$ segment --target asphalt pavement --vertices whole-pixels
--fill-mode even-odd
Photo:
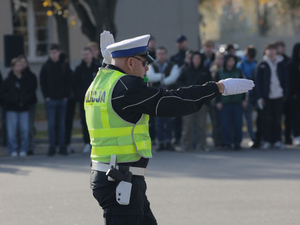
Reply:
[[[210,152],[154,152],[146,173],[146,179],[148,188],[147,194],[150,201],[152,210],[159,224],[172,225],[200,224],[215,225],[300,225],[300,148],[289,147],[283,150],[274,149],[266,150],[259,150],[247,149],[237,152],[214,151]],[[54,157],[48,157],[43,153],[24,158],[12,158],[8,156],[0,156],[0,225],[79,225],[96,224],[103,225],[102,210],[93,198],[89,185],[90,160],[88,155],[82,154],[80,150],[83,144],[79,142],[75,145],[76,153],[68,156],[55,155]]]

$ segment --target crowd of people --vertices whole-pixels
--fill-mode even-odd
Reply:
[[[91,149],[90,141],[85,118],[84,106],[83,104],[86,91],[96,75],[100,66],[99,55],[100,52],[97,43],[91,43],[82,50],[82,62],[76,67],[74,71],[70,68],[67,56],[62,52],[57,44],[51,44],[49,47],[49,58],[42,66],[39,76],[39,83],[45,102],[45,109],[47,114],[49,145],[47,155],[52,156],[58,152],[60,155],[67,155],[74,152],[71,147],[71,138],[76,105],[79,105],[79,109],[82,128],[83,140],[85,144],[83,152],[88,153]],[[19,156],[23,157],[34,154],[34,135],[35,131],[34,122],[37,100],[36,92],[38,85],[37,76],[31,72],[26,58],[23,54],[11,60],[11,70],[5,80],[0,79],[1,83],[1,89],[0,94],[2,105],[2,135],[10,156],[15,157]]]
[[[149,54],[155,59],[146,74],[150,86],[157,88],[165,88],[169,90],[186,87],[192,85],[201,85],[211,81],[216,81],[229,78],[245,78],[254,80],[256,87],[245,94],[225,96],[221,95],[204,105],[199,112],[187,116],[170,118],[150,116],[149,126],[151,140],[157,151],[169,150],[192,151],[209,151],[213,149],[207,145],[207,116],[211,117],[212,137],[215,148],[229,150],[240,150],[243,137],[243,117],[250,140],[249,147],[267,149],[272,147],[277,148],[285,148],[286,144],[300,145],[300,43],[295,44],[291,58],[285,55],[285,43],[281,41],[270,43],[265,47],[263,57],[257,57],[255,46],[249,45],[245,50],[243,56],[239,57],[233,44],[227,44],[225,51],[216,50],[215,43],[211,40],[203,41],[201,50],[189,50],[188,45],[188,40],[183,34],[176,39],[177,53],[170,57],[165,46],[157,47],[155,38],[151,37],[148,47]],[[91,149],[89,134],[87,129],[84,106],[84,100],[86,91],[96,75],[101,64],[99,58],[100,51],[97,43],[90,43],[82,51],[82,61],[73,71],[70,67],[67,56],[62,52],[57,44],[50,44],[49,49],[49,59],[43,64],[39,76],[39,83],[45,102],[48,124],[49,147],[47,155],[52,156],[57,153],[64,155],[72,154],[71,139],[75,109],[78,104],[80,115],[84,145],[83,152],[89,153]],[[31,72],[25,55],[21,55],[11,60],[11,70],[5,80],[0,79],[1,84],[2,122],[2,133],[5,137],[9,154],[13,157],[19,156],[23,157],[34,154],[34,122],[37,99],[36,92],[38,85],[37,76]],[[281,122],[284,115],[284,127]]]
[[[236,54],[235,44],[227,44],[224,52],[216,49],[215,43],[211,40],[203,40],[202,49],[193,51],[188,48],[188,40],[184,35],[180,35],[176,41],[178,52],[169,58],[166,47],[156,47],[156,41],[152,36],[148,48],[155,61],[150,65],[147,74],[150,85],[154,87],[164,87],[170,90],[193,85],[201,85],[207,82],[230,78],[245,78],[253,80],[256,85],[254,89],[245,94],[226,96],[221,95],[201,108],[197,113],[179,118],[166,118],[150,117],[150,134],[153,143],[157,145],[157,151],[167,150],[174,151],[177,145],[181,151],[208,151],[212,150],[207,145],[207,117],[210,115],[214,148],[229,150],[241,150],[241,144],[243,137],[243,125],[244,118],[250,140],[249,147],[267,149],[272,147],[283,149],[287,145],[300,145],[300,138],[299,134],[300,122],[299,106],[300,102],[300,88],[299,84],[300,74],[300,43],[296,43],[293,48],[292,57],[288,57],[285,52],[285,43],[281,41],[267,44],[261,57],[257,56],[257,51],[254,45],[249,45],[241,56]]]

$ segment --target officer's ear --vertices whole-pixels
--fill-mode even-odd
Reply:
[[[127,61],[126,62],[127,65],[126,65],[130,71],[131,73],[133,70],[134,62],[132,57],[129,57]]]

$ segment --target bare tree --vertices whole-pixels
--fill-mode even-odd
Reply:
[[[57,23],[57,29],[59,44],[63,51],[69,54],[69,42],[68,19],[69,13],[68,9],[71,2],[81,23],[81,30],[84,35],[91,41],[99,43],[100,34],[104,29],[109,30],[116,37],[115,15],[115,11],[117,0],[55,0],[44,0],[44,6],[47,10],[47,13],[49,16],[54,15]],[[91,13],[88,13],[86,6],[88,6]],[[86,2],[85,7],[83,2]]]

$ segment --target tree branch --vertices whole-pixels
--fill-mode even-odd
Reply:
[[[91,20],[86,10],[83,6],[79,1],[80,0],[71,0],[72,3],[74,8],[76,11],[81,21],[81,30],[83,34],[87,36],[90,41],[97,41],[96,36],[96,29]]]

